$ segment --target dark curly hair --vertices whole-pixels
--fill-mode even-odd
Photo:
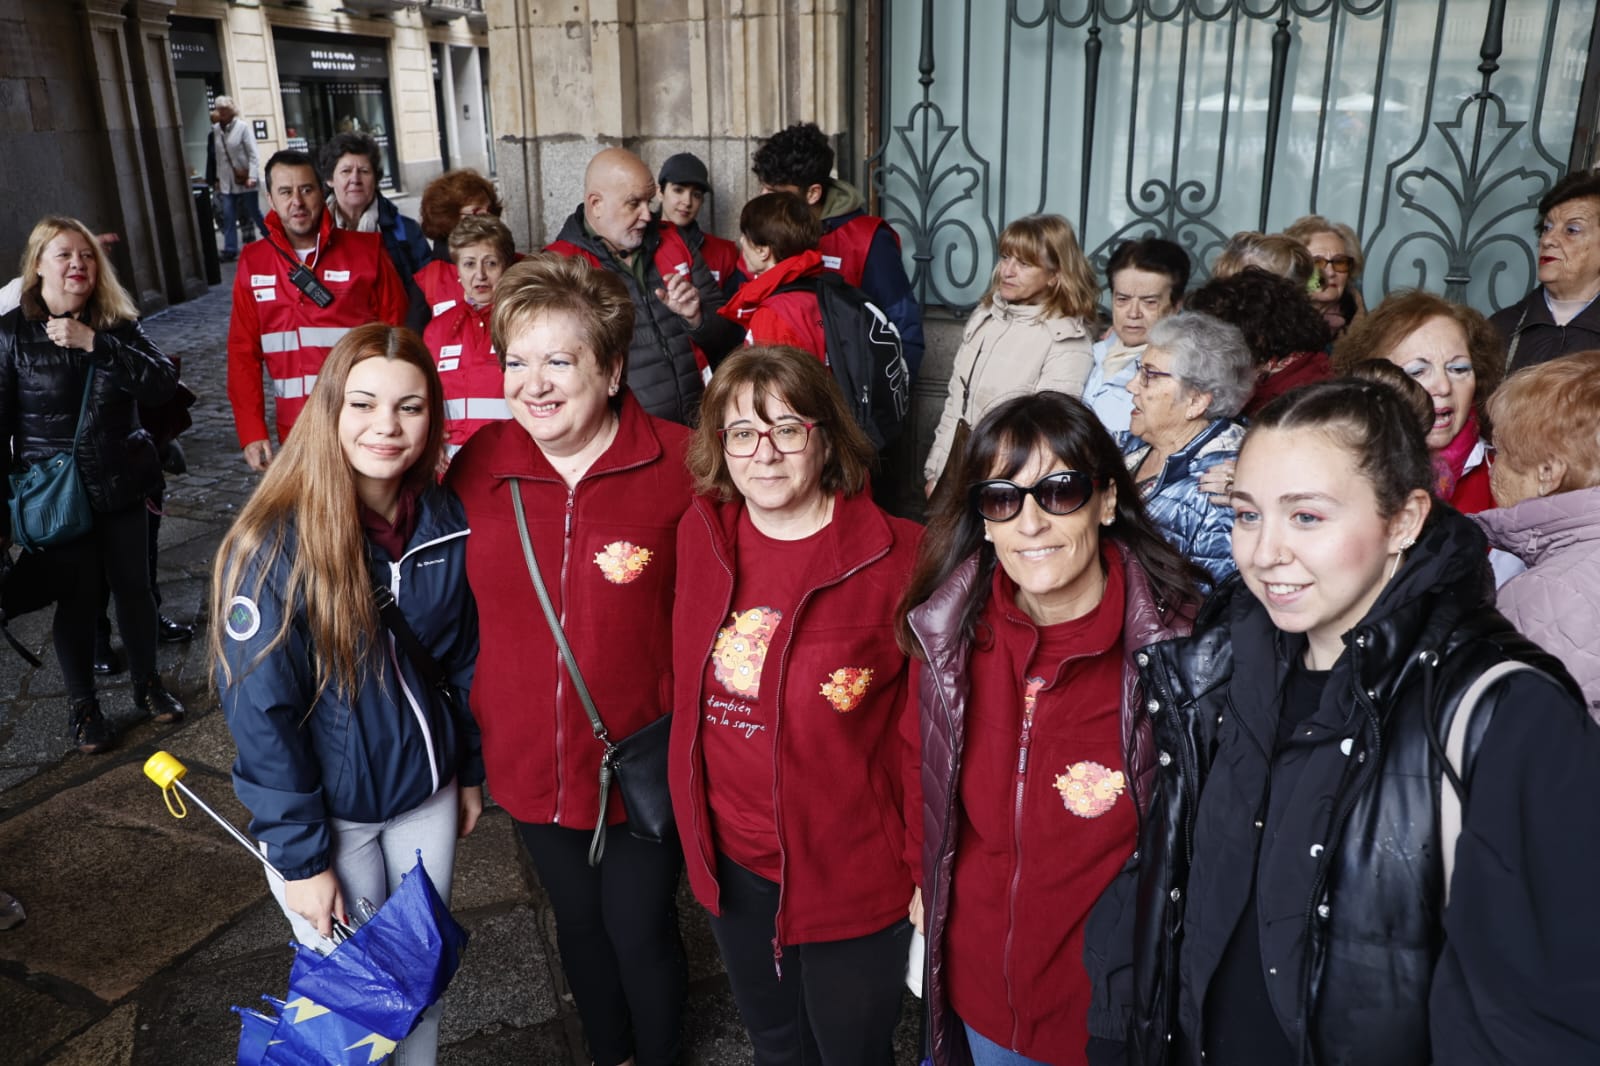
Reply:
[[[763,141],[752,156],[752,170],[760,183],[766,187],[793,186],[803,193],[813,185],[828,187],[836,155],[827,136],[815,123],[795,123]]]
[[[1234,325],[1242,331],[1255,363],[1262,366],[1274,359],[1295,353],[1325,350],[1331,339],[1322,315],[1311,304],[1304,291],[1289,280],[1249,266],[1237,274],[1221,279],[1213,279],[1193,292],[1185,301],[1185,310],[1205,312]]]

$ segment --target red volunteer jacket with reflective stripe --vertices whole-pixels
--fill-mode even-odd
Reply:
[[[433,317],[439,316],[460,305],[464,296],[457,268],[453,262],[433,258],[413,275],[413,280],[421,291]]]
[[[453,456],[478,428],[488,423],[509,419],[511,414],[504,398],[503,375],[491,336],[492,304],[477,309],[463,298],[455,306],[432,319],[425,330],[424,342],[435,358],[443,387],[446,423],[445,441],[448,455]]]
[[[742,285],[718,313],[745,327],[747,345],[790,345],[810,352],[827,364],[826,343],[818,297],[812,292],[799,291],[774,294],[774,290],[792,281],[821,274],[824,269],[820,254],[813,249],[780,261],[764,273]]]
[[[700,250],[702,256],[716,281],[727,293],[730,278],[743,268],[743,260],[737,243],[705,232]]]
[[[228,342],[228,394],[241,446],[268,439],[262,369],[264,364],[273,383],[278,439],[282,443],[300,412],[331,347],[352,328],[376,321],[403,326],[408,308],[407,294],[384,248],[380,234],[334,230],[331,210],[324,210],[317,249],[305,262],[334,300],[324,309],[289,282],[294,255],[276,212],[265,216],[266,239],[246,245],[239,256]]]

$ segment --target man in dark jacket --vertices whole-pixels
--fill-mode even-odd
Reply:
[[[625,374],[630,389],[649,414],[687,425],[694,424],[708,368],[743,340],[740,329],[715,313],[725,300],[702,256],[691,248],[673,225],[652,219],[649,207],[657,189],[650,171],[636,155],[618,147],[598,152],[586,169],[584,201],[567,220],[558,239],[545,250],[564,255],[580,255],[624,280],[636,308],[636,321]]]
[[[1567,175],[1540,201],[1536,275],[1540,284],[1522,300],[1494,314],[1490,320],[1507,344],[1507,371],[1538,364],[1566,354],[1600,347],[1600,244],[1600,172],[1582,171]]]
[[[823,225],[822,250],[825,267],[841,274],[887,314],[899,333],[904,359],[913,378],[918,374],[925,347],[921,312],[902,261],[899,237],[884,219],[865,213],[863,195],[848,183],[831,176],[836,156],[827,136],[813,123],[796,123],[764,140],[752,158],[752,169],[764,192],[787,191],[799,196],[813,207]]]

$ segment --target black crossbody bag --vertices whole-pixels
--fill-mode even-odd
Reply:
[[[511,497],[526,565],[563,661],[591,723],[594,735],[605,746],[599,772],[599,812],[589,855],[590,866],[598,865],[603,855],[607,830],[606,815],[611,784],[615,780],[622,794],[629,832],[637,838],[659,844],[673,831],[674,823],[667,777],[667,758],[672,714],[664,715],[630,735],[617,741],[610,738],[572,652],[543,581],[531,543],[520,491],[520,482],[513,477]]]

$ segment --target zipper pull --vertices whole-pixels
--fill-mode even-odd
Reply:
[[[1038,693],[1044,688],[1045,678],[1036,676],[1026,680],[1024,692],[1024,717],[1019,746],[1017,773],[1022,774],[1026,772],[1032,720],[1036,706]]]
[[[781,982],[782,976],[781,960],[783,952],[779,940],[775,937],[772,941],[773,950],[774,966],[777,979]]]
[[[575,491],[569,491],[569,495],[566,502],[564,526],[564,538],[569,539],[572,537],[574,509]]]

